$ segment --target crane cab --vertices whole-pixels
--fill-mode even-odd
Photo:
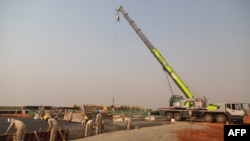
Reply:
[[[180,109],[184,108],[185,109],[190,107],[190,103],[185,99],[181,96],[179,95],[172,95],[169,102],[170,106],[171,107],[178,108],[182,108]]]
[[[170,106],[171,107],[184,109],[189,108],[205,108],[207,105],[206,99],[204,98],[190,98],[184,99],[182,96],[178,95],[172,95],[169,102]]]

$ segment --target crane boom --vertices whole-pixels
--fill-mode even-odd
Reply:
[[[188,88],[187,86],[181,79],[161,54],[152,44],[144,34],[142,31],[136,24],[129,16],[122,7],[123,6],[119,6],[116,10],[117,12],[121,12],[122,13],[124,17],[128,22],[141,39],[145,44],[154,56],[162,66],[163,68],[168,74],[180,89],[184,94],[187,98],[194,98],[194,96]]]

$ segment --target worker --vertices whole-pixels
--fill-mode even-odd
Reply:
[[[84,130],[86,125],[86,124],[88,120],[88,117],[86,115],[83,120],[82,119],[81,123],[83,127]]]
[[[88,117],[86,115],[85,117],[81,122],[83,129],[83,133],[85,133],[86,125],[86,124],[88,121]]]
[[[38,113],[39,113],[43,105],[40,105],[38,108]]]
[[[85,137],[93,135],[92,134],[93,127],[94,121],[94,120],[88,120],[86,124],[85,131]]]
[[[96,112],[95,124],[96,126],[96,135],[99,134],[101,134],[102,128],[103,119],[102,115],[99,111],[98,109]]]
[[[40,111],[38,111],[39,117],[41,120],[42,120],[45,114],[45,107],[42,105],[41,105],[38,110]]]
[[[81,110],[82,108],[81,113],[82,120],[84,120],[86,115],[86,112],[85,105],[82,105],[82,106]]]
[[[71,110],[68,115],[67,120],[67,121],[71,122],[73,118],[73,111]]]
[[[14,140],[17,141],[24,141],[25,134],[26,130],[26,126],[22,121],[14,119],[11,119],[10,122],[11,122],[5,133],[6,136],[13,125],[14,126],[16,130],[16,132],[13,137]]]
[[[102,132],[104,132],[104,120],[102,120],[101,131]]]
[[[126,122],[127,131],[128,130],[132,129],[131,128],[131,126],[132,122],[130,117],[125,117],[124,116],[123,121]]]
[[[49,126],[47,130],[48,131],[50,132],[50,140],[48,141],[56,141],[55,138],[56,140],[56,136],[58,127],[58,123],[55,118],[51,117],[47,117],[45,120],[47,121]]]

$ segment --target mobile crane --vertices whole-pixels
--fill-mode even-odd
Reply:
[[[123,8],[124,7],[120,6],[116,8],[117,14],[117,21],[119,21],[119,12],[123,14],[124,17],[148,48],[161,65],[164,71],[168,74],[178,87],[182,91],[186,98],[186,99],[179,95],[172,95],[169,102],[170,107],[166,108],[158,108],[159,113],[164,116],[165,116],[167,120],[171,120],[173,118],[178,121],[181,120],[186,119],[191,117],[204,119],[207,122],[212,122],[215,120],[220,123],[224,123],[228,120],[233,121],[237,121],[242,122],[244,117],[244,111],[241,107],[240,103],[233,102],[229,102],[220,104],[212,105],[214,104],[207,105],[207,100],[204,98],[195,98],[191,91],[190,91],[188,87],[177,74],[157,49],[153,45],[147,38],[142,31],[130,17]]]

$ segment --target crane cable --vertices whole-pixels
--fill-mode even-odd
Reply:
[[[169,86],[171,95],[174,95],[173,89],[170,82],[169,77],[167,72],[165,71],[166,76],[168,81]]]
[[[115,84],[116,76],[115,78],[116,74],[116,45],[117,47],[116,42],[116,34],[117,32],[116,27],[117,23],[116,25],[117,22],[116,21],[119,21],[119,13],[118,13],[115,15],[116,19],[116,20],[114,26],[114,41],[113,56],[113,93],[112,102],[112,106],[114,106],[115,102],[114,104],[115,100]]]

